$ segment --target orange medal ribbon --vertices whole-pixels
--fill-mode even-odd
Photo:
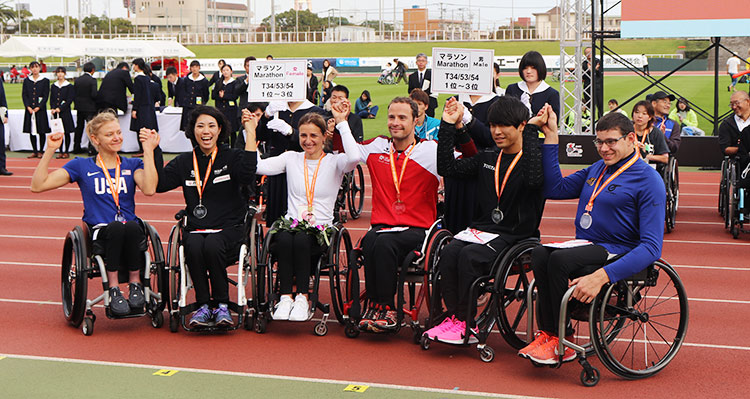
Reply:
[[[218,147],[215,147],[212,152],[210,160],[207,167],[203,181],[201,181],[198,167],[197,158],[195,154],[195,149],[193,152],[193,164],[195,177],[196,187],[198,192],[199,198],[199,202],[202,206],[202,194],[208,181],[212,166],[217,155]]]
[[[409,158],[417,143],[415,142],[412,146],[410,150],[406,153],[405,158],[403,162],[399,176],[397,176],[396,172],[394,156],[394,148],[391,142],[391,147],[389,152],[390,162],[392,173],[393,180],[397,194],[397,202],[401,202],[400,192],[400,188],[403,177]]]
[[[639,151],[636,151],[636,154],[628,161],[623,165],[604,182],[600,187],[599,185],[607,169],[606,166],[595,183],[594,190],[585,208],[586,213],[592,212],[594,201],[599,194],[603,191],[604,187],[608,186],[612,181],[635,163],[640,157]]]
[[[317,178],[318,173],[322,160],[326,155],[325,152],[319,159],[313,175],[312,182],[312,187],[310,187],[308,173],[308,169],[305,157],[303,154],[303,162],[304,178],[306,194],[308,207],[307,208],[307,212],[313,212],[313,202],[315,189],[315,185]]]
[[[496,162],[494,174],[495,178],[495,185],[497,197],[499,202],[507,182],[511,173],[520,159],[523,153],[522,149],[515,157],[506,171],[501,186],[499,180],[499,166],[500,166],[503,153],[501,149],[501,151]]]

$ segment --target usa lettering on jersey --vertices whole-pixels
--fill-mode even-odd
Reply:
[[[95,192],[98,195],[105,195],[103,194],[111,195],[111,191],[105,177],[101,177],[99,178],[94,178]],[[126,182],[124,177],[120,177],[119,181],[118,190],[121,194],[122,193],[128,194]]]

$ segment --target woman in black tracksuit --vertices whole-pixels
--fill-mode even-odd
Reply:
[[[130,126],[130,130],[134,132],[139,132],[141,128],[152,129],[158,131],[158,125],[156,117],[155,102],[155,93],[153,83],[149,75],[150,69],[142,58],[136,58],[133,62],[133,69],[136,73],[133,84],[134,88],[132,107],[132,112]],[[141,145],[139,140],[139,147],[142,151]]]
[[[214,99],[216,108],[220,110],[230,122],[230,126],[229,143],[233,147],[239,127],[237,116],[238,112],[237,103],[238,94],[235,89],[238,82],[232,76],[232,67],[228,64],[224,64],[221,68],[221,77],[216,82],[213,88],[212,97]]]
[[[212,321],[217,325],[231,326],[233,322],[228,310],[229,294],[226,267],[233,263],[242,240],[244,218],[247,208],[247,199],[241,195],[242,187],[254,181],[256,166],[256,152],[231,148],[225,144],[219,144],[228,137],[230,123],[215,107],[197,106],[190,115],[186,135],[195,146],[192,152],[179,155],[162,168],[163,162],[157,158],[156,163],[159,174],[158,193],[181,187],[186,204],[187,224],[183,237],[186,261],[195,290],[195,298],[199,307],[190,320],[190,327],[208,326]]]
[[[75,131],[75,126],[71,111],[71,107],[75,98],[75,91],[74,86],[65,79],[66,69],[63,67],[58,67],[55,72],[58,80],[51,86],[50,107],[53,117],[62,119],[63,129],[63,142],[59,153],[56,157],[58,159],[64,159],[69,158],[70,137]]]

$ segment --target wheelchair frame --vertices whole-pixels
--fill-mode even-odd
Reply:
[[[746,188],[739,188],[740,176],[740,166],[736,157],[732,158],[725,157],[726,164],[727,168],[726,173],[726,183],[722,175],[722,182],[724,190],[724,195],[725,205],[724,212],[725,228],[728,228],[734,239],[738,238],[740,233],[747,232],[744,226],[747,221],[748,213],[745,202],[747,195]]]
[[[313,319],[316,308],[323,313],[321,320],[314,327],[313,332],[318,336],[325,336],[329,330],[327,324],[330,314],[331,304],[320,302],[320,281],[323,273],[328,272],[330,284],[334,313],[339,321],[343,320],[341,314],[341,300],[339,294],[337,303],[336,289],[339,282],[341,258],[341,244],[344,243],[345,259],[347,259],[351,249],[351,239],[347,229],[338,223],[334,227],[336,232],[330,239],[330,243],[315,263],[315,268],[311,276],[313,282],[309,300],[312,304],[309,312],[307,321]],[[273,321],[272,316],[273,309],[279,298],[277,272],[273,266],[277,262],[271,251],[272,238],[276,233],[269,233],[263,242],[261,255],[253,281],[254,291],[257,295],[250,323],[257,333],[265,333],[269,321]],[[278,224],[277,220],[268,231],[274,231]]]
[[[257,260],[259,245],[263,238],[263,229],[256,219],[257,208],[253,205],[249,205],[245,218],[245,233],[243,241],[240,245],[237,261],[233,261],[227,267],[237,264],[237,282],[227,276],[228,284],[237,286],[237,302],[229,301],[228,306],[229,310],[237,315],[237,321],[231,326],[217,326],[212,324],[208,326],[190,327],[186,321],[187,316],[198,309],[197,303],[188,303],[187,296],[188,292],[193,286],[189,271],[185,262],[184,246],[182,239],[187,222],[187,214],[185,210],[181,210],[175,215],[175,219],[179,221],[171,230],[168,246],[168,260],[169,280],[171,296],[169,303],[169,328],[171,332],[176,333],[181,325],[186,332],[207,332],[236,330],[241,326],[249,330],[253,326],[249,323],[255,303],[256,291],[252,290],[252,297],[248,300],[246,290],[248,279],[252,277],[257,266]]]
[[[93,306],[103,301],[106,317],[110,319],[134,318],[149,315],[153,328],[160,328],[164,321],[163,311],[165,307],[165,297],[169,296],[166,281],[166,273],[164,255],[160,239],[156,230],[145,221],[140,220],[147,242],[147,248],[144,252],[144,266],[142,270],[141,281],[143,285],[146,304],[144,309],[121,316],[113,315],[110,310],[109,284],[104,259],[101,254],[93,254],[91,250],[93,242],[92,235],[87,225],[77,226],[67,234],[64,242],[61,266],[61,288],[63,311],[66,320],[74,327],[81,327],[84,335],[89,336],[93,334],[96,317],[93,311]],[[94,299],[87,299],[88,280],[101,276],[103,293]]]
[[[587,357],[595,353],[605,367],[617,376],[628,379],[638,379],[650,377],[663,369],[677,354],[686,336],[689,316],[689,310],[687,294],[679,276],[671,265],[660,259],[650,266],[628,278],[614,283],[605,284],[592,303],[587,305],[576,301],[571,302],[580,308],[588,306],[584,316],[589,324],[589,342],[582,345],[565,339],[568,317],[561,317],[558,324],[559,345],[557,351],[560,355],[557,362],[549,367],[558,368],[562,365],[566,346],[577,352],[577,359],[582,368],[580,380],[583,385],[589,387],[595,386],[600,380],[599,370],[588,362]],[[613,352],[614,346],[624,340],[618,337],[619,333],[632,326],[635,331],[627,346],[626,350],[638,344],[643,343],[646,368],[636,370],[634,363],[629,368],[622,362],[628,353],[617,359]],[[668,304],[676,298],[679,302],[679,320],[675,329],[660,322],[651,323],[653,318],[674,315],[675,312],[661,314],[655,313],[654,308],[663,304]],[[655,345],[649,340],[645,324],[650,324],[661,342],[655,342],[660,345],[667,344],[669,348],[663,357],[649,366],[648,353],[649,349],[656,353]],[[569,315],[572,294],[577,286],[572,286],[565,292],[560,305],[560,315]],[[659,274],[666,274],[668,280],[661,291],[654,296],[649,295],[649,288],[658,286]],[[674,337],[670,342],[653,324],[675,331]],[[530,289],[527,293],[527,300],[532,301],[534,297],[535,280],[531,282]],[[530,334],[534,326],[533,314],[529,313],[527,327]],[[663,293],[671,286],[675,288],[673,295],[662,298]],[[649,300],[650,307],[642,311],[636,306],[640,303],[644,305]],[[636,334],[642,334],[644,339],[640,342],[636,342]],[[537,367],[545,366],[531,361]],[[635,323],[643,323],[636,328]]]
[[[674,155],[670,154],[669,156],[669,160],[662,173],[662,176],[665,184],[666,194],[665,230],[666,233],[670,233],[675,228],[676,216],[679,204],[679,173],[677,160]]]
[[[500,252],[493,262],[489,274],[478,278],[472,284],[469,298],[477,298],[486,294],[490,295],[483,310],[476,318],[477,333],[473,334],[467,322],[463,343],[458,345],[469,346],[470,335],[474,335],[479,340],[476,347],[482,361],[489,362],[494,360],[495,353],[493,348],[486,344],[495,324],[507,343],[518,350],[530,342],[533,333],[518,329],[525,313],[530,312],[533,318],[533,307],[527,306],[534,301],[528,298],[527,294],[531,281],[527,276],[531,271],[530,251],[540,245],[538,238],[528,238],[519,241]],[[442,311],[439,287],[441,274],[437,270],[433,273],[431,307],[428,327],[432,327],[447,315]],[[466,317],[474,319],[478,310],[477,300],[469,300]],[[420,341],[422,349],[427,350],[433,340],[422,334]],[[524,340],[518,335],[527,335]],[[517,276],[515,281],[511,282],[513,276]]]
[[[397,300],[396,304],[397,320],[396,327],[386,332],[391,333],[398,333],[404,324],[404,314],[408,315],[410,319],[409,325],[413,332],[413,343],[418,344],[428,322],[420,325],[419,318],[423,303],[430,309],[430,284],[438,253],[437,249],[444,245],[451,236],[450,232],[442,228],[442,220],[438,219],[426,232],[425,239],[419,248],[409,252],[397,270]],[[345,295],[345,335],[350,338],[356,338],[360,333],[358,324],[362,316],[362,310],[366,308],[368,303],[365,290],[360,290],[359,275],[359,270],[365,266],[360,242],[352,252],[349,262]],[[407,308],[404,290],[405,284],[409,291],[409,302]],[[417,293],[417,284],[421,285]]]
[[[363,169],[361,164],[357,164],[356,168],[352,171],[348,172],[343,175],[342,183],[336,198],[333,211],[334,217],[334,222],[338,222],[345,223],[347,220],[346,213],[347,205],[351,219],[355,220],[360,217],[363,209],[366,189]]]

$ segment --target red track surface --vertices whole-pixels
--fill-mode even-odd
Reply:
[[[312,336],[313,323],[272,323],[264,335],[242,330],[220,335],[171,334],[166,327],[159,330],[151,328],[147,319],[107,321],[101,308],[94,310],[99,316],[93,336],[87,337],[65,323],[60,309],[59,266],[64,234],[80,221],[82,210],[77,186],[35,196],[28,189],[35,162],[10,158],[9,167],[16,175],[0,178],[0,304],[3,328],[0,332],[0,353],[85,359],[353,381],[381,383],[523,395],[569,397],[592,395],[599,397],[739,397],[746,375],[745,366],[750,360],[750,347],[747,343],[750,269],[747,258],[750,241],[747,234],[734,241],[725,230],[715,207],[719,173],[682,173],[680,206],[675,232],[665,236],[663,258],[677,267],[690,297],[690,321],[686,343],[667,369],[649,379],[629,383],[608,372],[595,358],[592,363],[602,371],[602,380],[595,389],[583,388],[578,381],[580,368],[575,362],[559,369],[535,368],[515,354],[497,333],[488,342],[497,352],[493,364],[482,363],[475,350],[434,344],[428,352],[411,343],[411,330],[405,329],[397,336],[362,335],[357,339],[347,339],[337,322],[330,322],[327,337]],[[138,196],[138,215],[152,223],[166,242],[173,218],[182,203],[181,193],[175,192],[150,197]],[[542,226],[543,242],[572,237],[574,201],[548,201]],[[359,220],[346,223],[357,239],[367,229],[369,212]],[[98,281],[91,281],[89,293],[91,298],[100,291]]]

